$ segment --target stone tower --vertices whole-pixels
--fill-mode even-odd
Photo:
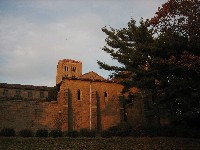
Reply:
[[[57,84],[59,84],[62,80],[63,77],[78,77],[82,75],[82,62],[68,59],[62,59],[64,60],[59,60],[57,67],[56,83]]]

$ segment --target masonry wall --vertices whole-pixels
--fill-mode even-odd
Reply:
[[[16,89],[4,88],[0,88],[0,97],[9,98],[19,97],[27,99],[44,99],[48,98],[48,91],[38,90],[28,90]],[[29,92],[33,93],[30,95],[33,95],[29,97],[28,94]],[[5,89],[6,90],[9,92],[6,94],[4,94]],[[18,95],[15,93],[18,91],[20,91],[20,94]]]
[[[19,131],[23,129],[30,129],[34,131],[38,129],[50,129],[48,130],[59,128],[59,108],[57,102],[46,102],[28,101],[17,100],[13,101],[0,101],[0,129],[4,128],[5,127],[9,127],[13,128],[17,131]]]
[[[123,86],[115,83],[103,82],[86,81],[80,80],[68,80],[66,79],[62,81],[58,98],[59,106],[60,104],[63,109],[62,110],[62,116],[64,116],[62,122],[62,126],[63,130],[67,130],[68,128],[68,101],[69,91],[70,93],[72,102],[73,116],[73,129],[76,130],[80,130],[81,128],[96,129],[97,129],[97,99],[99,99],[100,105],[101,126],[103,130],[115,125],[120,122],[121,108],[119,100],[119,96],[122,90]],[[81,96],[80,100],[78,100],[78,90],[80,90]],[[90,92],[91,94],[91,106],[90,104]],[[90,114],[90,105],[91,107],[91,115]],[[107,93],[106,98],[105,96],[105,92]]]

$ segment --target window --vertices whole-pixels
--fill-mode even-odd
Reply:
[[[4,89],[3,94],[4,96],[8,96],[8,89]]]
[[[72,71],[75,72],[76,72],[76,67],[72,67]]]
[[[65,71],[68,71],[68,67],[66,66],[64,67]]]
[[[40,98],[44,98],[44,92],[40,92]]]
[[[30,91],[29,90],[28,95],[29,98],[32,97],[32,91]]]
[[[106,90],[104,93],[104,101],[107,101],[107,97],[108,97]]]
[[[16,94],[15,95],[16,97],[20,97],[21,90],[20,92],[20,90],[16,90]]]
[[[77,92],[77,99],[80,100],[81,100],[81,91],[79,89]]]

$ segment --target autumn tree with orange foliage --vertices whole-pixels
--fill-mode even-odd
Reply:
[[[169,100],[176,116],[186,116],[200,113],[200,74],[200,0],[169,0],[167,3],[163,4],[156,14],[149,22],[150,25],[158,36],[157,41],[157,52],[160,58],[160,66],[165,66],[164,69],[160,69],[163,71],[162,78],[164,75],[166,82],[165,86],[166,90],[166,99],[170,99]]]

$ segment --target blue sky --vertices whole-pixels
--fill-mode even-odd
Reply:
[[[106,78],[108,77],[109,73],[108,71],[101,70],[97,64],[97,59],[114,65],[116,62],[112,60],[108,54],[101,50],[105,43],[106,36],[100,29],[105,26],[116,28],[121,28],[126,27],[128,22],[132,16],[135,20],[139,21],[142,16],[144,19],[153,17],[158,8],[168,0],[95,0],[0,0],[0,83],[23,84],[54,86],[55,84],[56,72],[56,66],[59,59],[72,59],[82,61],[83,65],[83,73],[93,71]]]

